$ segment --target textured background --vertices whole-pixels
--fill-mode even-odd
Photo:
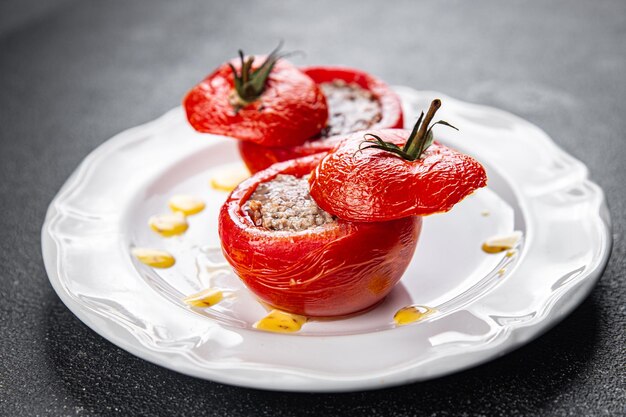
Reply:
[[[0,416],[92,415],[289,415],[543,416],[626,415],[625,293],[626,159],[626,2],[620,1],[437,1],[289,1],[229,2],[146,0],[121,1],[1,0],[0,11]],[[90,151],[117,132],[153,119],[178,104],[186,90],[239,48],[258,53],[271,49],[281,37],[288,48],[307,51],[296,63],[346,64],[370,71],[391,83],[436,90],[460,99],[501,107],[544,127],[559,145],[589,166],[593,178],[605,189],[613,217],[614,249],[608,268],[590,297],[576,311],[546,335],[501,359],[462,373],[428,382],[372,392],[331,395],[273,393],[232,387],[186,377],[139,360],[90,331],[64,307],[48,283],[40,255],[40,230],[48,203],[72,171]]]

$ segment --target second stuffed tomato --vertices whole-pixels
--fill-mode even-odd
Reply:
[[[309,194],[307,178],[325,154],[318,154],[276,164],[241,183],[229,196],[219,215],[219,232],[225,257],[248,288],[262,301],[272,306],[288,312],[315,317],[328,317],[346,315],[364,310],[382,300],[401,278],[412,257],[421,228],[421,217],[414,216],[386,222],[357,223],[339,219],[321,210]]]
[[[344,67],[301,67],[301,71],[311,78],[321,89],[325,96],[328,107],[328,121],[321,134],[300,145],[290,146],[268,147],[245,141],[239,142],[239,148],[242,158],[252,173],[266,168],[275,163],[331,150],[340,143],[345,134],[365,129],[403,128],[403,116],[399,97],[381,80],[360,70]]]

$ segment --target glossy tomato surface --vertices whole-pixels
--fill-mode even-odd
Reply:
[[[400,100],[396,93],[383,81],[363,71],[345,67],[335,67],[317,66],[300,68],[302,71],[314,80],[318,84],[340,80],[349,84],[353,83],[372,93],[380,103],[382,116],[380,120],[371,127],[372,129],[403,128],[403,118]],[[239,148],[242,158],[252,173],[256,172],[266,168],[274,163],[322,152],[327,152],[333,149],[345,137],[343,135],[326,138],[315,137],[299,145],[280,147],[264,147],[251,142],[239,142]]]
[[[317,84],[299,69],[287,61],[281,59],[276,63],[269,76],[266,87],[260,98],[241,108],[237,111],[233,105],[234,81],[233,73],[228,64],[224,64],[189,91],[183,103],[190,124],[199,132],[223,135],[267,146],[289,146],[301,144],[310,137],[317,135],[325,125],[328,115],[325,97]],[[230,62],[239,72],[242,66],[236,59]],[[261,64],[266,57],[257,57],[253,66]]]
[[[477,189],[485,186],[487,181],[486,173],[481,164],[471,157],[435,142],[427,149],[420,159],[413,161],[405,160],[394,154],[378,149],[365,149],[359,152],[359,147],[364,139],[363,131],[350,136],[333,152],[326,156],[311,175],[310,180],[311,196],[323,210],[343,219],[354,221],[376,222],[402,218],[416,215],[420,216],[449,211],[454,205]],[[409,131],[398,129],[370,130],[366,132],[379,136],[385,141],[401,146],[405,143],[409,136]]]
[[[297,232],[283,231],[273,231],[255,226],[242,207],[259,184],[271,180],[278,174],[288,174],[300,177],[309,174],[319,162],[322,155],[315,155],[280,163],[258,173],[240,184],[231,194],[222,208],[219,217],[219,232],[225,257],[248,288],[262,301],[281,310],[308,316],[329,317],[351,314],[368,308],[384,298],[401,278],[412,257],[421,228],[421,218],[414,216],[389,222],[371,223],[356,223],[340,220],[322,227]]]

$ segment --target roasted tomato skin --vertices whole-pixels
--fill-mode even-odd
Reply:
[[[382,116],[381,120],[371,127],[372,129],[403,128],[403,116],[400,99],[394,91],[383,81],[365,72],[356,69],[345,67],[313,66],[300,69],[318,84],[340,80],[350,83],[354,83],[374,94],[381,105]],[[299,145],[280,147],[264,147],[248,141],[238,143],[239,149],[242,158],[251,172],[257,172],[268,167],[274,163],[322,152],[328,152],[337,146],[345,135],[333,136],[335,137],[323,138],[315,137]]]
[[[363,131],[351,135],[333,152],[327,155],[317,167],[309,179],[311,196],[322,209],[334,215],[350,221],[365,222],[379,222],[417,215],[421,216],[448,211],[457,203],[477,189],[486,186],[487,179],[484,167],[473,158],[435,142],[427,149],[421,159],[414,161],[408,161],[388,152],[377,149],[358,150],[364,139]],[[399,146],[403,146],[409,136],[409,131],[399,129],[375,130],[367,131]]]
[[[421,217],[413,216],[388,222],[372,223],[353,223],[339,219],[333,226],[296,232],[282,231],[271,231],[254,225],[242,207],[259,184],[273,179],[278,173],[302,176],[310,173],[324,155],[314,155],[280,163],[258,173],[240,184],[230,195],[220,211],[219,220],[219,231],[224,255],[242,281],[261,301],[285,311],[312,317],[329,317],[346,315],[366,309],[384,298],[401,278],[412,257],[421,228]]]
[[[189,91],[183,102],[188,120],[194,129],[201,132],[228,136],[266,146],[291,146],[301,144],[309,138],[319,133],[326,123],[328,112],[325,98],[321,90],[313,80],[292,64],[281,59],[275,65],[269,76],[266,88],[260,98],[236,111],[233,106],[234,80],[232,71],[228,64],[224,64]],[[231,62],[239,72],[242,65],[233,59]],[[259,56],[255,61],[258,66],[266,58]]]

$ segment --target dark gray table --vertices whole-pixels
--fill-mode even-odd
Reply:
[[[625,292],[626,102],[626,3],[622,1],[583,2],[473,1],[286,2],[130,1],[4,1],[0,2],[0,272],[0,414],[5,416],[108,415],[258,415],[277,416],[300,415],[531,416],[626,415]],[[608,268],[594,292],[577,310],[547,334],[519,350],[478,368],[429,382],[378,391],[336,395],[290,394],[242,389],[186,377],[135,358],[92,332],[66,309],[49,286],[40,255],[40,230],[48,203],[72,171],[89,152],[115,133],[153,119],[178,104],[187,89],[240,47],[255,53],[267,51],[282,37],[289,48],[308,52],[298,63],[344,64],[364,68],[392,83],[437,90],[457,98],[505,108],[543,127],[562,147],[588,165],[593,178],[606,190],[613,218],[614,248]]]

